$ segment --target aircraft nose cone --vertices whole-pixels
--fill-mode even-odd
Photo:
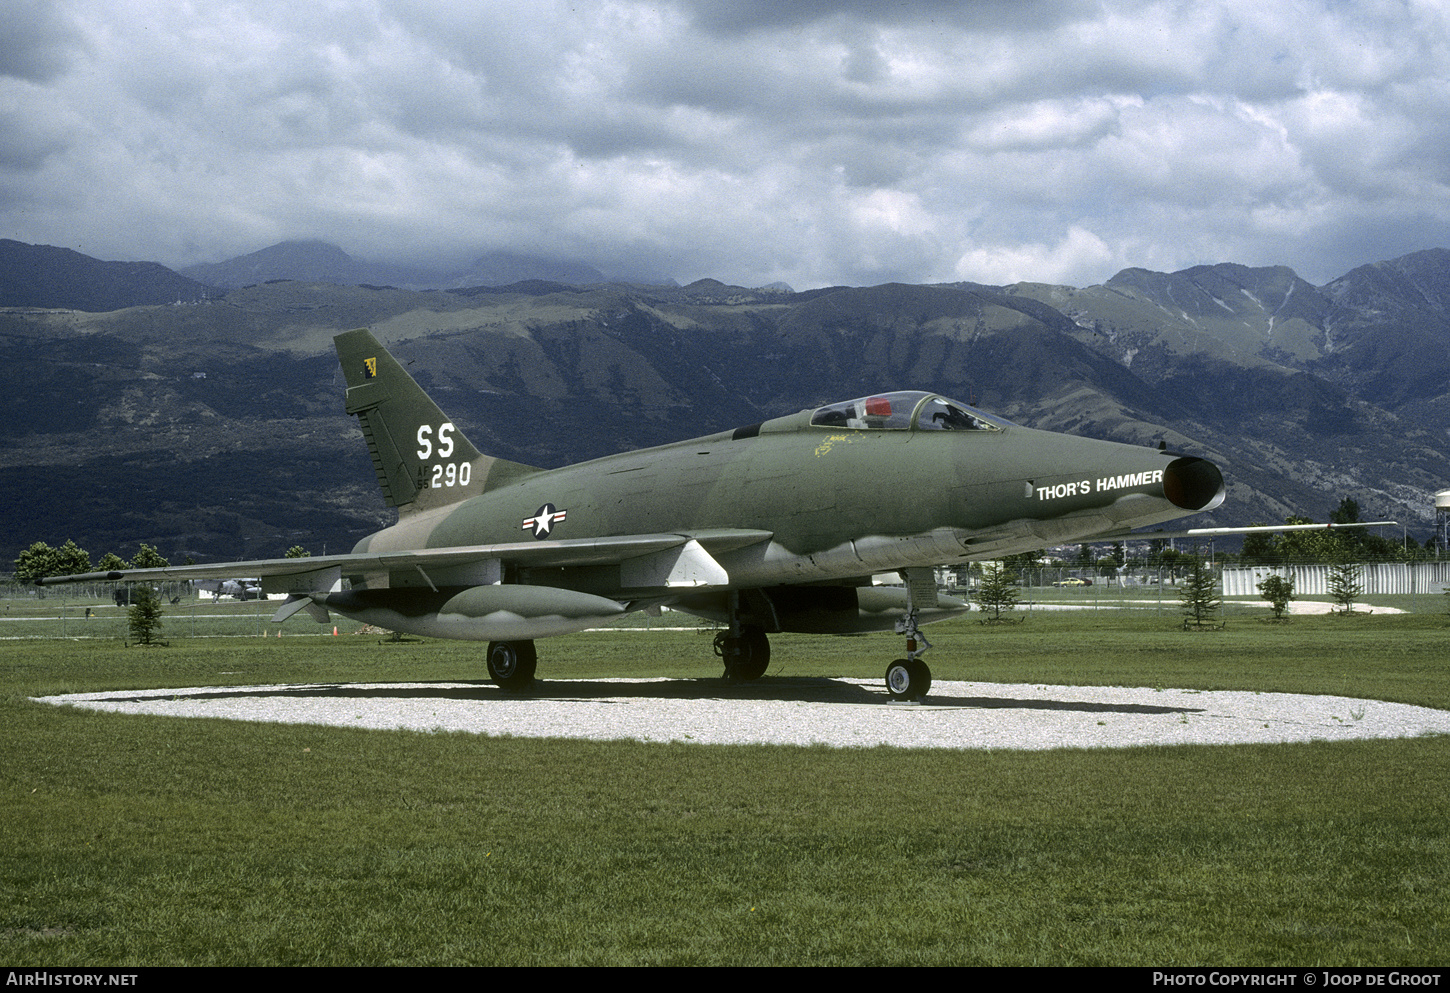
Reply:
[[[1165,497],[1176,506],[1186,510],[1199,511],[1211,510],[1223,502],[1226,491],[1222,475],[1217,466],[1207,460],[1195,457],[1181,457],[1171,462],[1164,472],[1163,483]]]

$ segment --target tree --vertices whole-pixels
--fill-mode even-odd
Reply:
[[[1294,582],[1293,577],[1286,577],[1275,574],[1267,577],[1257,585],[1263,599],[1269,602],[1273,610],[1275,620],[1283,620],[1289,601],[1293,600]]]
[[[68,539],[64,545],[57,550],[57,562],[61,575],[71,575],[90,572],[90,557],[88,552],[78,547],[73,540]]]
[[[1280,550],[1275,535],[1267,533],[1257,533],[1244,536],[1242,548],[1242,559],[1245,564],[1256,565],[1278,565],[1281,560]],[[1249,526],[1264,526],[1262,522],[1254,522]]]
[[[1398,561],[1410,558],[1399,542],[1353,527],[1323,528],[1325,529],[1282,533],[1272,539],[1272,552],[1264,553],[1261,542],[1246,538],[1244,547],[1246,558],[1252,546],[1255,561],[1265,564],[1278,564],[1282,562],[1313,562],[1334,563],[1345,559]],[[1355,500],[1345,497],[1330,515],[1330,522],[1335,525],[1351,525],[1361,523],[1360,507]],[[1313,520],[1301,517],[1288,517],[1287,524],[1314,524]]]
[[[1340,557],[1360,559],[1365,558],[1365,539],[1370,536],[1361,528],[1347,528],[1332,532]],[[1343,497],[1337,509],[1330,514],[1330,521],[1336,525],[1355,524],[1361,521],[1359,503],[1351,498]]]
[[[113,552],[108,552],[97,565],[97,571],[106,572],[118,571],[128,568],[128,563]]]
[[[311,557],[311,552],[298,544],[289,548],[284,554],[284,558],[298,558]]]
[[[162,612],[160,600],[151,586],[141,583],[134,586],[130,591],[132,604],[128,610],[129,625],[132,637],[140,644],[149,645],[156,643],[155,636],[158,629],[162,627]]]
[[[1017,584],[1017,577],[1000,563],[993,562],[983,566],[981,582],[971,597],[983,612],[992,612],[991,621],[1001,621],[1001,612],[1015,609],[1019,599],[1019,590]]]
[[[1326,529],[1286,532],[1276,536],[1275,545],[1281,562],[1330,562],[1340,555],[1341,547],[1338,541],[1338,532]],[[1318,523],[1308,518],[1291,516],[1285,519],[1286,524],[1297,525]]]
[[[1172,548],[1165,548],[1157,554],[1157,564],[1160,570],[1167,569],[1170,583],[1176,580],[1178,571],[1187,557],[1182,553]]]
[[[1218,595],[1216,578],[1199,556],[1193,555],[1186,575],[1185,584],[1180,594],[1185,620],[1185,628],[1191,625],[1201,628],[1212,623],[1222,603]]]
[[[1360,521],[1360,510],[1358,502],[1348,497],[1343,497],[1341,501],[1339,507],[1331,513],[1330,518],[1331,522],[1338,524],[1356,523]]]
[[[1161,566],[1163,552],[1168,548],[1168,544],[1165,539],[1157,538],[1149,540],[1149,551],[1147,557],[1147,564],[1151,567],[1157,568]]]
[[[142,543],[138,551],[131,561],[131,567],[139,569],[149,569],[164,568],[169,566],[169,561],[165,558],[153,547]]]
[[[14,576],[17,581],[30,582],[48,575],[56,574],[55,566],[56,550],[43,541],[36,541],[28,548],[21,552],[15,561]]]
[[[1353,612],[1354,600],[1363,593],[1363,585],[1361,581],[1361,569],[1359,563],[1346,559],[1341,559],[1331,567],[1327,580],[1328,591],[1336,604],[1341,608],[1340,613],[1347,615]]]
[[[37,541],[19,555],[15,561],[15,579],[29,583],[46,576],[79,574],[90,571],[90,558],[87,552],[68,539],[58,550],[41,541]]]
[[[1367,533],[1361,530],[1352,532],[1357,535],[1357,542],[1351,554],[1360,561],[1411,561],[1415,557],[1399,540],[1389,539],[1377,534]],[[1343,532],[1347,535],[1351,532]]]
[[[1006,568],[1017,575],[1019,584],[1024,579],[1028,579],[1028,584],[1032,586],[1032,576],[1037,575],[1040,581],[1041,560],[1046,556],[1045,548],[1032,551],[1019,553],[1013,555],[1005,556],[1001,561]],[[1028,570],[1035,571],[1029,575]]]

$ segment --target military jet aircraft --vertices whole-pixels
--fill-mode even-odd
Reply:
[[[885,681],[891,699],[919,700],[931,687],[920,625],[958,615],[969,605],[937,593],[932,573],[937,565],[995,558],[1048,545],[1111,537],[1217,507],[1226,494],[1219,468],[1200,457],[1028,429],[931,392],[886,392],[823,406],[716,434],[547,471],[483,455],[367,329],[337,335],[335,345],[346,379],[346,411],[358,417],[387,504],[398,509],[398,522],[360,541],[350,554],[144,569],[49,578],[42,582],[259,577],[264,590],[292,595],[273,619],[279,622],[303,609],[324,623],[331,611],[391,630],[434,637],[488,641],[487,670],[505,690],[529,687],[536,671],[535,639],[577,631],[632,611],[679,610],[722,623],[714,647],[730,679],[755,680],[768,668],[770,632],[851,633],[894,630],[907,637],[905,656],[888,664]],[[906,581],[901,588],[871,586],[871,575],[894,571]]]
[[[229,596],[242,601],[256,599],[263,595],[260,578],[241,578],[239,579],[213,580],[200,580],[193,583],[195,589],[213,593],[214,600],[223,596]]]

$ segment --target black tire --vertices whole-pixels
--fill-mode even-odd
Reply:
[[[715,638],[715,652],[725,663],[725,677],[730,680],[743,682],[756,680],[762,677],[768,668],[770,659],[770,645],[764,629],[757,626],[743,626],[739,638],[733,638],[726,632],[722,632]]]
[[[931,675],[929,667],[920,659],[899,659],[892,662],[886,670],[885,679],[889,699],[903,701],[913,701],[923,699],[931,688]]]
[[[763,628],[755,626],[746,626],[742,628],[743,645],[735,678],[744,681],[752,681],[761,678],[767,670],[770,662],[770,647],[768,638]]]
[[[932,683],[932,676],[929,666],[920,658],[908,660],[908,665],[915,667],[913,682],[916,687],[916,700],[924,700],[929,693]]]
[[[537,661],[537,656],[533,640],[510,642],[490,642],[487,653],[487,667],[491,680],[503,690],[521,690],[529,688],[533,684]]]

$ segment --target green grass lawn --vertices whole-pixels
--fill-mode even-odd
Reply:
[[[106,714],[30,702],[32,695],[99,689],[311,681],[483,679],[482,646],[434,641],[384,643],[370,636],[181,638],[167,613],[169,648],[124,648],[118,639],[0,641],[0,960],[12,965],[325,964],[1444,964],[1450,960],[1450,739],[1036,752],[714,746],[497,738]],[[1254,689],[1366,696],[1450,709],[1450,619],[1440,614],[1300,619],[1278,626],[1245,617],[1218,633],[1182,633],[1174,616],[1107,611],[1032,615],[1024,624],[992,629],[964,620],[929,628],[936,679]],[[690,632],[595,632],[540,642],[540,677],[715,675],[709,636]],[[775,636],[771,674],[879,677],[900,641],[885,634],[857,639]]]

